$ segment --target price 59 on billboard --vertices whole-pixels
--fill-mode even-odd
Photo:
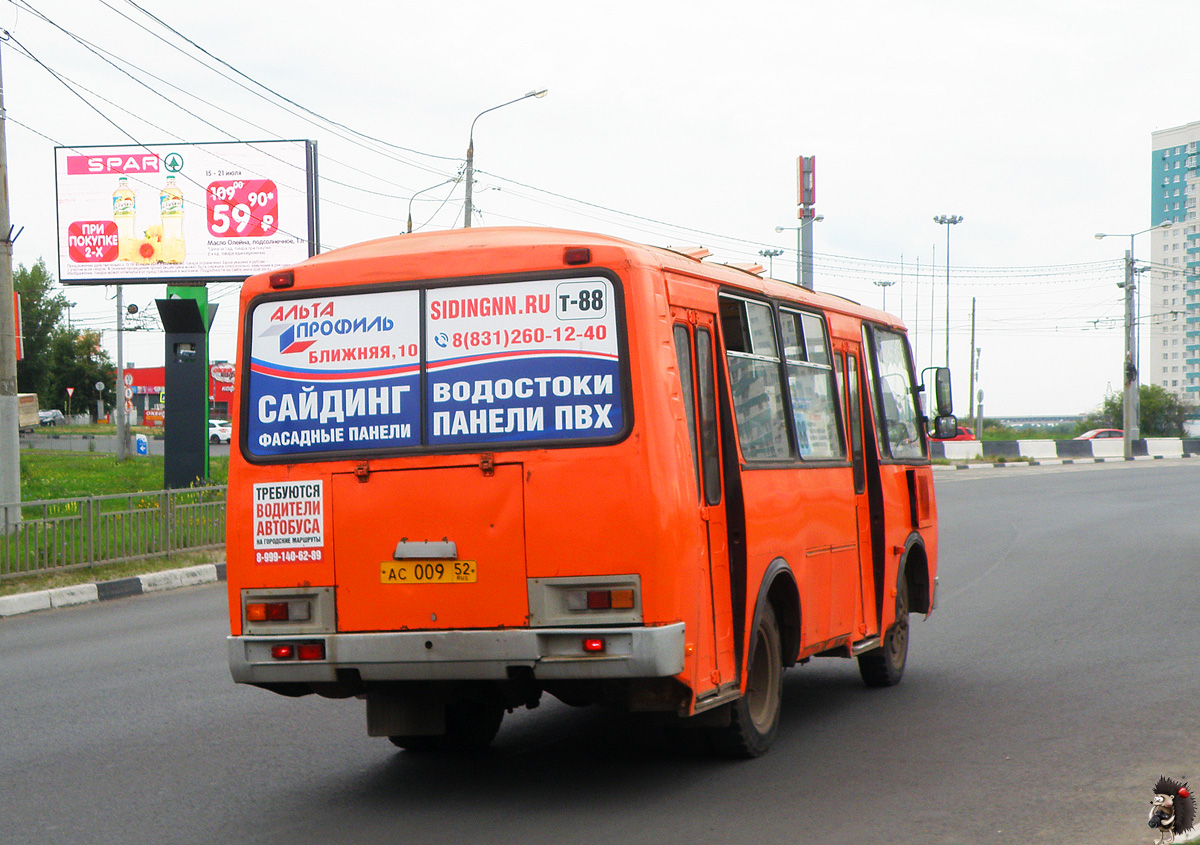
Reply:
[[[216,237],[267,237],[278,231],[278,199],[276,184],[270,180],[226,180],[213,182],[208,185],[207,205],[209,233]]]

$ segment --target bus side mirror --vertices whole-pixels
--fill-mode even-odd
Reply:
[[[934,419],[934,428],[933,437],[940,439],[950,439],[956,436],[958,432],[957,418],[952,415],[940,415]]]
[[[946,367],[936,367],[934,378],[934,386],[936,417],[945,417],[953,414],[953,410],[950,369]]]

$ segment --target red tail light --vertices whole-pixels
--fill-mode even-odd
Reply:
[[[301,643],[298,647],[298,658],[303,661],[320,660],[325,660],[325,647],[324,643]]]

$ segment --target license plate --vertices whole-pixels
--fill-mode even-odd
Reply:
[[[471,560],[429,560],[425,561],[390,561],[381,563],[381,584],[443,584],[474,583],[477,579],[476,561]]]

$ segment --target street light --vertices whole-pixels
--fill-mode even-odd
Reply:
[[[895,280],[876,280],[872,283],[882,288],[883,292],[882,310],[887,311],[886,302],[886,294],[887,288],[895,284]]]
[[[810,290],[813,290],[813,281],[811,277],[811,264],[805,261],[806,257],[811,262],[811,255],[806,255],[801,241],[805,230],[810,230],[812,223],[823,221],[824,217],[818,214],[805,219],[800,226],[794,227],[775,226],[775,232],[780,233],[786,230],[795,230],[797,234],[797,284]],[[806,275],[803,269],[807,264],[809,271]]]
[[[768,257],[769,263],[768,275],[773,278],[773,258],[783,254],[784,250],[769,248],[758,251],[759,256]]]
[[[465,173],[466,185],[464,224],[464,228],[470,228],[473,209],[472,200],[474,167],[473,162],[474,153],[473,148],[473,131],[475,123],[480,117],[487,113],[529,98],[543,98],[548,93],[548,89],[541,89],[528,92],[522,96],[480,112],[472,121],[470,129]]]
[[[1123,454],[1126,461],[1133,458],[1133,441],[1140,438],[1140,407],[1138,363],[1138,342],[1136,332],[1135,303],[1134,295],[1136,288],[1134,257],[1134,240],[1136,236],[1158,229],[1166,229],[1172,227],[1172,221],[1166,220],[1160,224],[1134,233],[1124,234],[1097,232],[1094,237],[1098,240],[1107,237],[1129,237],[1130,247],[1126,254],[1124,281],[1117,284],[1125,290],[1125,312],[1124,323],[1125,345],[1125,358],[1123,378]]]
[[[946,348],[945,357],[945,366],[950,367],[950,341],[949,337],[950,315],[950,235],[951,227],[963,221],[962,215],[940,215],[933,218],[936,223],[946,225],[947,244],[946,251],[946,293],[945,344]]]
[[[412,195],[408,204],[407,233],[413,233],[411,212],[413,201],[419,195],[452,182],[456,183],[463,178],[460,176],[454,176],[434,185],[418,191]]]

